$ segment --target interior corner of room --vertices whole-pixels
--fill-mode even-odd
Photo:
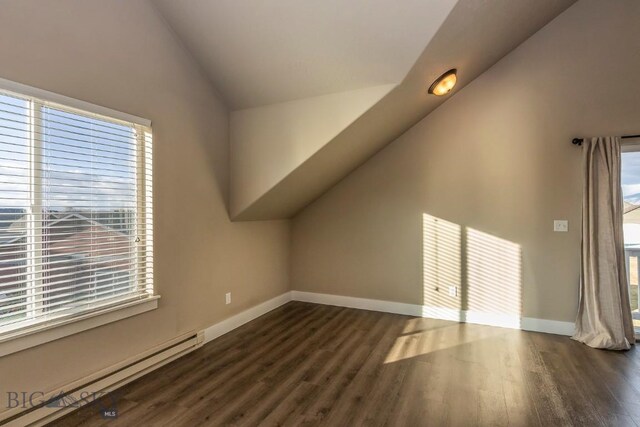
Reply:
[[[5,0],[0,3],[0,425],[355,425],[432,426],[477,425],[638,425],[640,302],[640,4],[636,1],[560,0],[300,1],[135,0]]]

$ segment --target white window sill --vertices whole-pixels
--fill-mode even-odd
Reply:
[[[122,304],[115,305],[82,315],[69,318],[62,318],[56,321],[17,330],[0,338],[0,357],[33,347],[90,329],[156,309],[158,305],[159,294],[142,299],[138,299]]]

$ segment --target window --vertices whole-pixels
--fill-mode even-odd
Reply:
[[[32,96],[27,93],[0,89],[0,339],[18,331],[60,323],[152,297],[153,289],[151,129],[141,120],[127,121],[128,116],[120,113],[102,115]]]
[[[636,334],[640,334],[640,312],[639,308],[640,296],[638,291],[640,282],[640,142],[623,140],[626,142],[622,145],[622,160],[621,179],[624,203],[623,218],[624,241],[630,300],[634,326]]]

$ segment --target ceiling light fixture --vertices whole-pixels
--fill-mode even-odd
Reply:
[[[438,96],[442,96],[448,94],[453,88],[457,82],[456,69],[451,69],[443,74],[435,80],[429,88],[428,93]]]

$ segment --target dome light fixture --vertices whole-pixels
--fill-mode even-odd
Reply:
[[[451,69],[443,74],[434,81],[429,88],[427,93],[439,96],[443,96],[447,94],[452,90],[455,85],[457,81],[457,69]]]

